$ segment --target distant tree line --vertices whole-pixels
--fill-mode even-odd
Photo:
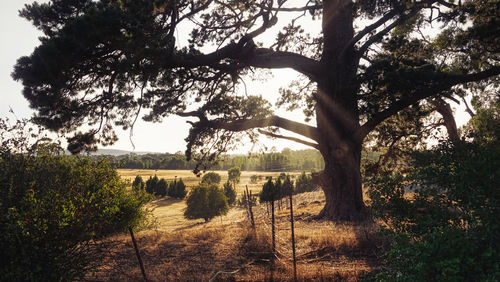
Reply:
[[[310,149],[296,151],[286,148],[281,152],[269,153],[251,156],[239,155],[229,155],[224,158],[215,166],[211,169],[218,170],[228,170],[234,167],[238,167],[243,171],[281,171],[302,170],[307,171],[324,169],[324,162],[318,151]],[[117,156],[101,155],[91,157],[97,159],[107,158],[116,168],[135,169],[194,169],[196,165],[196,161],[187,161],[184,155],[178,153],[174,154],[148,154],[142,155],[132,154]]]

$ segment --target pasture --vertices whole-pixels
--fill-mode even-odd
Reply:
[[[204,223],[204,219],[190,220],[184,218],[183,214],[186,207],[185,200],[173,199],[169,197],[165,197],[153,201],[148,205],[156,219],[156,227],[158,230],[171,231],[186,229]],[[196,185],[201,181],[201,177],[197,177],[191,170],[157,170],[135,169],[117,169],[122,179],[132,182],[138,174],[146,181],[150,177],[156,176],[161,179],[162,178],[169,182],[182,178],[188,189]],[[240,181],[235,188],[239,198],[247,185],[254,195],[259,193],[268,176],[276,177],[282,172],[241,171]],[[239,208],[231,208],[227,215],[213,219],[213,221],[224,222],[237,222],[244,219],[244,210]],[[228,179],[227,171],[213,171],[221,175],[221,185]],[[259,175],[259,180],[255,183],[251,183],[250,178],[253,175]],[[293,178],[301,172],[291,172],[290,174]]]

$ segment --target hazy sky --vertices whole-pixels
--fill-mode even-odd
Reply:
[[[29,0],[0,0],[0,37],[2,41],[0,45],[0,93],[1,97],[0,110],[0,117],[14,117],[8,112],[11,107],[17,118],[29,118],[33,112],[29,107],[27,102],[21,94],[22,87],[20,83],[13,81],[10,75],[17,59],[22,56],[31,54],[34,48],[39,44],[38,37],[42,34],[32,26],[29,22],[18,16],[18,11],[27,3],[34,2]],[[188,134],[189,126],[184,118],[176,117],[170,117],[159,124],[155,123],[147,123],[139,119],[135,125],[132,139],[135,146],[135,151],[173,152],[185,150],[185,139]],[[273,77],[264,82],[253,82],[249,79],[245,80],[249,94],[260,94],[267,98],[273,103],[277,97],[279,87],[288,84],[295,76],[295,72],[289,69],[273,71]],[[295,149],[310,148],[303,145],[284,140],[271,140],[263,137],[263,142],[268,148],[275,147],[278,151],[285,147]],[[134,150],[129,138],[130,132],[117,130],[120,140],[114,145],[108,148],[128,150]],[[283,110],[278,110],[277,114],[298,121],[303,121],[303,116],[300,110],[289,114]],[[459,126],[466,121],[467,115],[459,114],[464,110],[460,108],[456,117]],[[237,152],[242,153],[251,148],[248,144],[243,144]],[[177,36],[183,36],[188,32],[178,32]],[[181,43],[187,39],[180,38]]]

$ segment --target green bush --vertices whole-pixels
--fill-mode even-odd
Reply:
[[[205,183],[209,184],[213,183],[214,184],[219,184],[221,181],[221,177],[218,173],[214,172],[209,172],[205,174],[204,174],[202,178],[201,183]]]
[[[228,171],[228,180],[234,184],[235,185],[240,182],[241,172],[240,167],[235,166],[235,167],[230,168]]]
[[[163,197],[167,195],[168,185],[166,180],[162,178],[162,179],[159,180],[156,186],[156,194],[161,197]]]
[[[378,280],[406,281],[500,281],[500,222],[498,216],[500,209],[500,149],[493,145],[458,142],[454,144],[443,144],[432,150],[416,153],[411,164],[411,174],[406,176],[393,175],[371,180],[369,193],[374,216],[386,222],[388,228],[383,231],[392,237],[392,244],[384,256],[386,270],[372,277]]]
[[[196,219],[203,218],[207,222],[211,219],[216,216],[223,215],[227,214],[229,207],[223,190],[221,190],[216,184],[211,184],[201,183],[200,185],[193,188],[189,194],[186,201],[187,206],[184,215],[187,219]]]
[[[232,206],[236,201],[237,194],[236,191],[233,186],[229,181],[226,181],[223,186],[224,193],[227,199],[229,205]]]
[[[179,181],[175,180],[169,184],[167,195],[171,197],[181,199],[186,198],[184,197],[188,194],[187,193],[186,187],[182,179],[179,179]]]
[[[295,188],[294,193],[297,194],[306,192],[310,192],[315,190],[319,187],[312,181],[312,178],[310,174],[306,174],[305,172],[302,172],[298,177],[295,183]]]
[[[145,188],[145,184],[141,176],[137,175],[132,184],[133,191],[134,190],[144,190]]]
[[[93,162],[86,158],[60,155],[42,146],[28,154],[14,154],[7,150],[0,151],[0,248],[2,255],[0,262],[0,279],[4,281],[53,281],[81,279],[100,262],[99,240],[107,236],[138,225],[144,217],[144,212],[141,208],[147,199],[140,190],[134,193],[128,192],[117,173],[107,161]]]

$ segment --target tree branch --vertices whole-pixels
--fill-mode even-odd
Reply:
[[[496,66],[487,70],[471,74],[459,75],[442,75],[442,77],[436,77],[436,79],[439,83],[431,87],[418,90],[410,96],[402,99],[394,103],[386,109],[376,114],[363,125],[358,130],[355,135],[358,140],[361,140],[379,124],[388,118],[396,114],[407,107],[418,102],[423,99],[436,95],[456,85],[486,79],[500,74],[500,66]]]
[[[260,129],[258,129],[258,132],[265,135],[275,138],[279,138],[288,140],[303,144],[314,148],[318,150],[319,150],[319,145],[316,143],[309,142],[298,138],[287,136],[277,134],[267,131]]]
[[[209,120],[199,111],[193,111],[191,112],[177,113],[177,115],[185,117],[197,117],[201,120],[194,125],[199,126],[238,132],[258,128],[263,128],[273,126],[281,128],[303,136],[316,141],[319,139],[319,134],[316,127],[311,126],[284,118],[277,116],[271,116],[267,118],[259,119],[236,119],[231,121],[223,120]]]

